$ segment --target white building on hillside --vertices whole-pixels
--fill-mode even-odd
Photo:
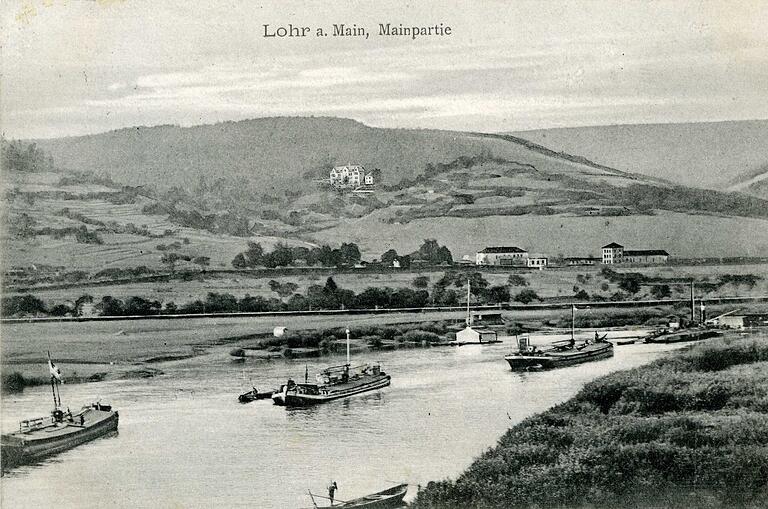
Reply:
[[[344,187],[348,186],[353,187],[364,185],[374,185],[374,178],[372,173],[368,173],[362,165],[351,165],[339,166],[335,167],[330,171],[329,176],[330,184],[339,187]]]

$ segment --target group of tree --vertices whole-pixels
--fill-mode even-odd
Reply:
[[[33,295],[26,294],[22,295],[16,295],[3,298],[0,304],[0,313],[3,317],[26,316],[77,316],[81,315],[83,304],[92,302],[93,298],[89,295],[84,295],[80,297],[73,302],[59,303],[49,306],[43,300]]]
[[[270,268],[293,266],[299,264],[307,266],[340,267],[350,267],[360,263],[362,256],[359,246],[353,242],[343,243],[336,249],[325,244],[319,247],[291,246],[284,243],[279,243],[268,253],[259,242],[248,242],[247,249],[236,255],[232,262],[233,267],[239,269],[263,267]],[[399,255],[396,250],[390,249],[381,255],[379,263],[384,266],[398,265],[402,268],[409,268],[413,262],[418,261],[423,264],[432,266],[441,265],[451,265],[453,261],[452,255],[448,248],[440,245],[435,239],[426,239],[418,250],[408,255]]]
[[[332,267],[353,266],[361,261],[361,254],[358,246],[354,243],[342,243],[339,248],[332,248],[327,245],[316,247],[292,246],[282,243],[277,243],[271,252],[266,252],[259,242],[248,242],[247,250],[236,255],[232,262],[233,267],[239,269],[262,267],[271,268],[292,266],[300,262],[307,266],[317,266]]]
[[[328,277],[324,285],[310,285],[304,293],[297,293],[298,285],[292,282],[269,281],[269,288],[281,298],[269,298],[247,295],[240,299],[230,294],[208,293],[204,300],[197,300],[181,305],[133,296],[121,299],[106,295],[95,305],[95,311],[104,316],[114,316],[203,313],[288,311],[331,309],[422,308],[430,306],[457,306],[467,301],[455,289],[463,278],[449,274],[433,285],[431,292],[424,288],[412,288],[370,287],[358,293],[339,287],[332,277]],[[40,299],[31,295],[11,297],[2,301],[2,316],[35,316],[40,315],[79,316],[82,301],[78,301],[74,306],[59,304],[50,308]],[[495,304],[508,302],[511,296],[505,286],[489,286],[479,273],[469,275],[473,285],[473,304]]]
[[[35,143],[26,143],[14,140],[8,141],[4,138],[0,138],[0,167],[8,170],[12,170],[22,172],[47,172],[54,171],[54,162],[52,157],[37,147]]]

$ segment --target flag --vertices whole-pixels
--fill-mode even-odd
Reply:
[[[55,365],[52,361],[49,356],[48,362],[49,366],[49,371],[52,377],[56,378],[57,380],[62,381],[61,373],[59,367]]]

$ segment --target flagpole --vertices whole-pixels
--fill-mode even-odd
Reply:
[[[576,310],[575,304],[572,304],[572,318],[571,337],[571,341],[575,340],[574,336],[575,322],[575,308]]]
[[[350,331],[348,327],[346,330],[346,355],[347,359],[346,360],[347,366],[350,366]]]
[[[467,310],[466,325],[471,327],[472,323],[470,307],[471,289],[471,284],[470,279],[468,279],[467,284],[468,288],[467,293]]]

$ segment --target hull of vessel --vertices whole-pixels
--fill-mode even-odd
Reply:
[[[536,368],[544,369],[548,369],[572,365],[607,358],[613,356],[613,344],[606,342],[604,343],[594,343],[586,346],[580,349],[571,349],[562,351],[546,352],[539,354],[514,354],[506,356],[505,359],[513,370]]]
[[[113,432],[118,429],[119,415],[117,411],[108,411],[88,409],[88,420],[82,425],[67,421],[46,426],[26,432],[19,431],[2,436],[2,460],[3,468],[8,468],[37,461],[42,458],[59,453]]]
[[[389,386],[391,377],[388,375],[383,375],[358,383],[350,383],[331,386],[323,386],[318,394],[302,394],[296,391],[292,390],[277,392],[272,396],[273,402],[277,405],[290,407],[309,406],[355,395],[383,388]]]

